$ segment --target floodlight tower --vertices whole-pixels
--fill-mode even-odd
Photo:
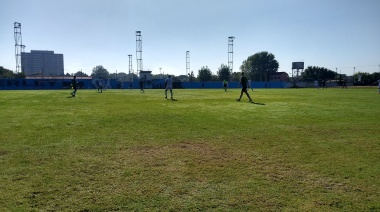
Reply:
[[[130,81],[133,82],[133,78],[132,67],[132,55],[128,55],[129,59],[129,73]],[[132,72],[132,76],[131,74]]]
[[[190,72],[190,51],[186,51],[186,74],[187,76]]]
[[[136,31],[136,51],[137,67],[137,74],[138,74],[143,70],[142,53],[142,44],[141,35],[141,31]]]
[[[228,66],[230,71],[233,72],[233,39],[234,41],[235,37],[231,36],[229,37],[228,38]]]
[[[15,50],[16,68],[16,73],[19,73],[21,68],[21,52],[24,52],[25,48],[25,45],[22,45],[22,40],[21,27],[21,23],[15,22],[14,25],[14,32],[15,46]]]

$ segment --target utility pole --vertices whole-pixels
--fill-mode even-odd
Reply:
[[[143,71],[142,53],[142,44],[141,31],[136,31],[136,51],[137,67],[137,74],[138,74],[141,72],[139,71]]]
[[[232,74],[233,70],[233,39],[234,41],[235,37],[231,36],[229,37],[228,38],[228,65],[229,69],[231,72]]]
[[[186,51],[186,74],[187,76],[190,72],[190,51]]]
[[[129,59],[129,77],[131,82],[133,82],[133,73],[131,73],[132,71],[132,55],[128,55]]]

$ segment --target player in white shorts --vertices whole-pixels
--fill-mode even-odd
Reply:
[[[319,84],[318,80],[315,80],[314,83],[314,87],[318,89],[319,91]]]
[[[375,84],[378,83],[378,90],[380,95],[380,79],[376,81]]]
[[[167,91],[170,90],[171,98],[173,101],[173,97],[172,86],[173,82],[171,77],[169,74],[168,77],[165,81],[165,99],[167,99]]]

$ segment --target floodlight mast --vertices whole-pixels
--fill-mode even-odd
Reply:
[[[190,51],[186,51],[186,74],[187,76],[190,72]]]
[[[21,23],[15,22],[14,25],[14,30],[15,46],[15,50],[16,68],[16,73],[19,73],[21,68],[21,53],[25,51],[25,45],[22,45],[22,40],[21,27]]]
[[[233,72],[233,41],[235,38],[234,36],[230,36],[229,38],[228,36],[228,66],[230,71]]]
[[[132,55],[128,55],[129,59],[129,77],[131,82],[133,82],[133,78],[132,65]]]
[[[137,74],[141,73],[139,72],[142,71],[143,71],[142,53],[142,46],[141,31],[136,31],[136,51],[137,67]]]

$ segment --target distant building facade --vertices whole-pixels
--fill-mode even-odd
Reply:
[[[23,52],[21,54],[21,69],[25,74],[27,76],[43,76],[41,77],[50,76],[64,76],[64,63],[63,54],[55,54],[54,51],[31,50],[31,53]]]
[[[289,77],[287,73],[285,72],[277,72],[276,74],[272,74],[270,77],[270,81],[275,82],[287,82],[289,79]]]

